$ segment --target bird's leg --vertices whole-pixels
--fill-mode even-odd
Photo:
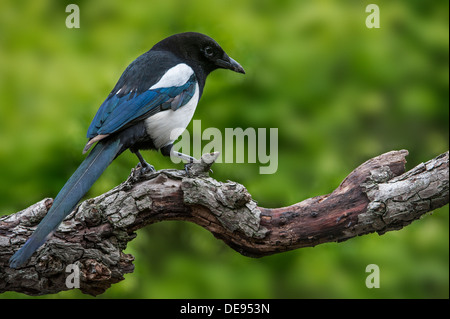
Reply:
[[[188,172],[193,164],[197,162],[199,162],[200,161],[191,156],[175,151],[171,151],[172,155],[182,159],[183,160],[187,161],[189,162],[185,164],[184,167],[186,174],[188,174]]]
[[[141,166],[141,171],[142,173],[155,172],[155,167],[146,162],[140,153],[139,150],[134,151],[134,152],[138,158],[140,162],[141,163],[137,164]]]
[[[169,144],[161,148],[161,153],[165,156],[174,156],[188,162],[188,163],[185,164],[185,168],[186,174],[192,165],[194,163],[199,163],[200,161],[193,157],[189,155],[178,152],[173,150],[173,144]]]
[[[180,152],[175,151],[171,151],[171,155],[179,158],[183,160],[189,162],[186,164],[191,164],[199,162],[199,160],[189,155],[184,154]]]

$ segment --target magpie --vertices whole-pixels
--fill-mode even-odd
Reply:
[[[170,36],[155,44],[151,49],[134,60],[125,70],[114,87],[98,110],[87,131],[88,141],[82,153],[92,150],[59,192],[50,209],[28,240],[10,259],[10,268],[18,268],[25,264],[31,256],[47,239],[63,220],[75,207],[81,199],[114,159],[127,149],[138,156],[141,172],[154,171],[154,167],[146,162],[139,150],[160,150],[163,156],[177,156],[189,162],[196,161],[193,157],[172,150],[173,143],[180,136],[191,120],[204,88],[207,76],[216,69],[222,68],[245,74],[244,70],[240,64],[228,56],[217,42],[209,36],[194,32],[186,32]]]

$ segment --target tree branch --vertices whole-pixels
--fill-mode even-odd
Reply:
[[[129,241],[136,237],[134,231],[149,224],[165,220],[181,220],[193,222],[209,230],[212,234],[243,255],[257,257],[333,241],[343,241],[356,236],[376,232],[382,234],[388,231],[401,229],[427,212],[449,203],[449,152],[445,153],[405,173],[407,150],[389,152],[369,160],[357,168],[330,194],[311,198],[287,207],[270,209],[259,207],[243,185],[230,181],[223,183],[207,176],[209,169],[218,154],[203,155],[201,163],[194,164],[189,173],[178,170],[164,170],[142,176],[135,169],[126,181],[105,194],[82,202],[65,220],[49,240],[32,257],[25,267],[17,270],[8,267],[8,259],[26,241],[52,204],[52,199],[45,199],[18,213],[0,218],[0,293],[6,291],[16,291],[32,295],[48,294],[70,289],[66,284],[69,273],[65,268],[72,263],[80,269],[80,288],[83,293],[94,295],[102,293],[113,284],[124,279],[123,275],[134,270],[132,255],[122,253]]]

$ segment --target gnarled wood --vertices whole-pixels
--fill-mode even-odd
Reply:
[[[123,279],[123,274],[133,272],[133,256],[122,253],[129,241],[136,237],[134,231],[149,224],[165,220],[181,220],[193,222],[205,228],[234,249],[246,256],[258,257],[332,241],[343,241],[356,236],[375,232],[382,233],[404,227],[427,212],[447,204],[449,200],[449,187],[448,152],[441,155],[405,173],[407,150],[390,152],[371,159],[357,168],[330,194],[311,198],[287,207],[271,209],[258,206],[244,186],[232,181],[219,182],[207,175],[208,170],[218,154],[207,154],[191,168],[190,174],[177,170],[164,170],[142,176],[134,169],[128,180],[103,195],[82,202],[65,220],[49,240],[37,251],[23,268],[16,270],[8,267],[8,259],[26,241],[52,204],[52,199],[45,199],[18,213],[0,218],[0,292],[17,291],[32,295],[46,294],[71,289],[66,283],[69,274],[66,270],[67,265],[75,265],[80,271],[80,288],[82,292],[93,295],[102,293],[113,284]]]

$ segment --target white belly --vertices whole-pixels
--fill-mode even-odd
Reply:
[[[152,116],[145,120],[146,129],[153,141],[155,147],[158,149],[175,141],[184,131],[191,120],[195,111],[199,98],[199,88],[197,83],[194,94],[188,103],[174,111],[171,109],[160,112]]]

